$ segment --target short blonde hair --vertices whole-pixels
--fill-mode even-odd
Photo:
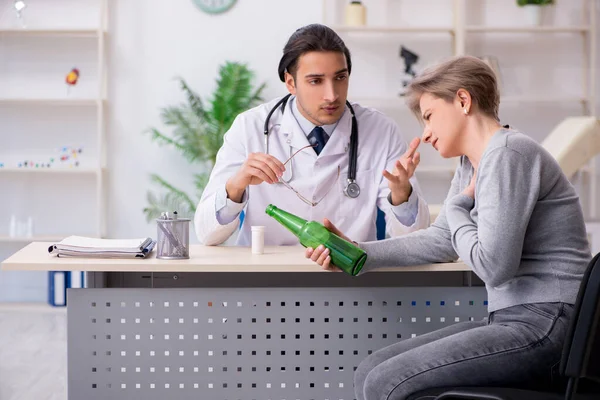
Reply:
[[[459,89],[464,89],[470,93],[473,103],[479,111],[499,121],[498,112],[500,100],[495,73],[484,61],[472,56],[457,56],[425,70],[413,79],[407,88],[406,95],[408,106],[418,119],[422,119],[420,107],[420,99],[423,94],[427,93],[450,102],[454,100]]]

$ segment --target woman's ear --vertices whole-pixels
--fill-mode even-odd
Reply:
[[[470,94],[467,90],[460,88],[457,92],[457,97],[460,103],[461,108],[467,112],[467,114],[470,110],[471,106],[471,98]]]

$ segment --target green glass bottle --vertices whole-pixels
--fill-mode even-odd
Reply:
[[[320,223],[315,221],[308,221],[297,216],[280,209],[271,204],[266,209],[266,213],[276,220],[295,235],[303,246],[315,248],[322,244],[330,250],[331,262],[350,275],[355,276],[360,272],[367,258],[367,254],[361,249],[331,232]]]

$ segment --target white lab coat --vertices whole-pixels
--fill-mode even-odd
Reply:
[[[239,233],[236,245],[251,245],[251,225],[265,226],[265,245],[298,245],[298,239],[266,213],[265,209],[270,204],[308,220],[322,221],[325,217],[329,219],[352,240],[361,241],[376,240],[376,206],[386,213],[387,232],[393,237],[429,226],[429,210],[415,178],[411,179],[414,195],[418,197],[418,212],[415,222],[410,226],[404,226],[395,215],[387,198],[389,192],[388,183],[381,173],[385,169],[392,171],[396,160],[400,158],[407,148],[406,142],[402,140],[396,124],[388,117],[376,110],[352,104],[358,120],[358,156],[356,180],[360,187],[360,195],[356,198],[350,198],[344,195],[343,190],[346,186],[349,161],[349,147],[351,131],[351,113],[346,110],[322,152],[318,155],[310,148],[301,151],[286,166],[285,179],[305,197],[314,201],[321,199],[330,186],[334,185],[319,204],[313,207],[300,200],[295,193],[279,183],[252,185],[246,191],[245,219]],[[265,152],[263,125],[268,113],[279,99],[269,102],[240,114],[224,137],[224,144],[217,154],[216,162],[197,208],[194,220],[196,233],[200,242],[207,245],[218,245],[227,240],[239,227],[239,217],[229,224],[221,225],[217,218],[217,211],[224,206],[226,181],[237,172],[250,153]],[[284,162],[295,151],[310,144],[290,110],[289,100],[282,115],[281,109],[276,110],[271,117],[269,135],[269,154]],[[341,174],[336,178],[338,165]]]

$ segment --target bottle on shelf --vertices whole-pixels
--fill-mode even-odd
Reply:
[[[349,3],[346,7],[345,18],[345,26],[366,26],[366,9],[361,1],[354,0]]]

